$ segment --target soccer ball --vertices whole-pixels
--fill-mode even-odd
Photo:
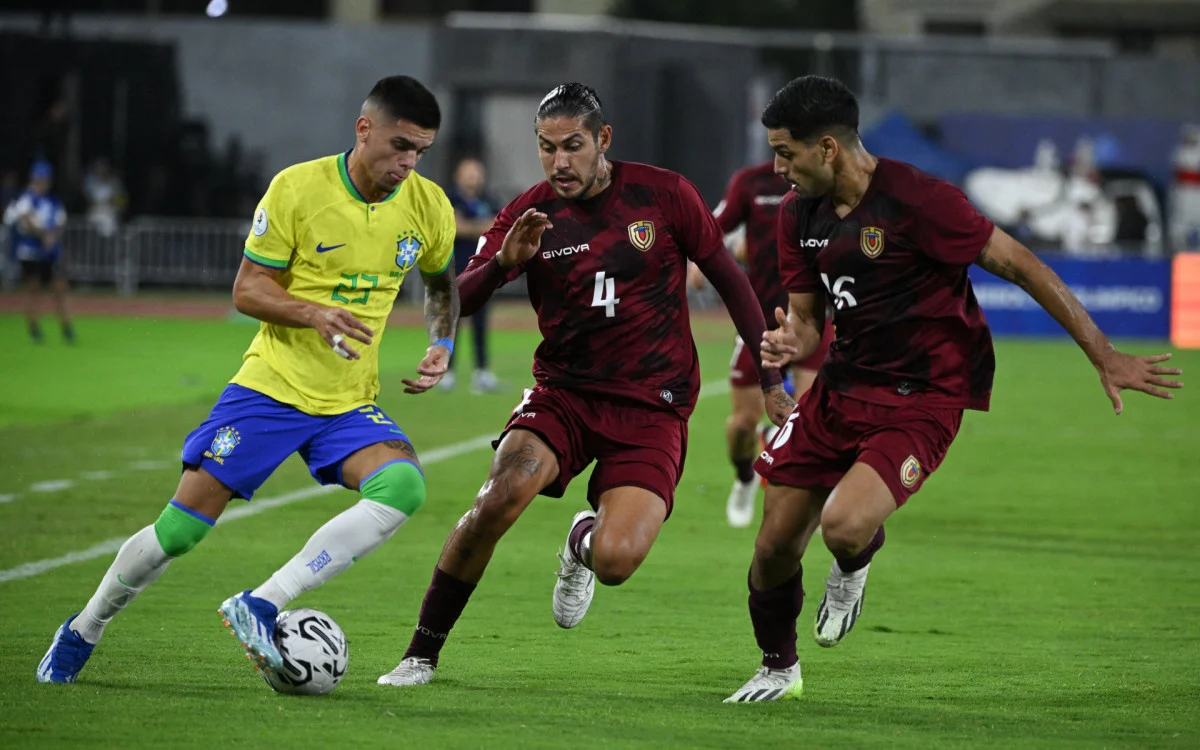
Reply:
[[[282,612],[277,619],[274,641],[283,658],[283,670],[278,673],[263,671],[264,680],[277,692],[287,694],[320,695],[329,693],[338,685],[346,671],[348,663],[348,649],[344,632],[333,619],[323,612],[308,607]]]

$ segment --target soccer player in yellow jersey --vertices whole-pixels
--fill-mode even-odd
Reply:
[[[288,456],[298,451],[317,481],[357,490],[363,499],[318,529],[301,551],[259,587],[230,597],[219,608],[226,622],[259,668],[279,671],[283,660],[273,641],[276,615],[289,601],[341,572],[385,541],[425,503],[426,487],[417,456],[403,431],[374,403],[379,390],[377,345],[402,280],[415,267],[426,282],[425,313],[431,343],[413,378],[403,380],[406,393],[421,393],[433,387],[447,370],[459,311],[453,264],[454,212],[442,189],[413,171],[422,154],[433,144],[442,117],[434,96],[414,78],[397,76],[380,80],[368,95],[356,124],[356,141],[351,151],[288,167],[273,179],[256,212],[232,295],[237,309],[262,321],[241,366],[205,422],[187,437],[182,453],[183,473],[177,491],[156,522],[126,540],[87,607],[60,626],[37,672],[38,681],[73,683],[112,617],[162,574],[170,562],[200,543],[234,496],[248,499]]]

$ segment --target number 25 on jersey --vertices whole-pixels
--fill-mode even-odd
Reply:
[[[592,307],[605,307],[605,317],[615,317],[615,307],[620,301],[615,292],[615,279],[606,276],[606,271],[596,272]]]

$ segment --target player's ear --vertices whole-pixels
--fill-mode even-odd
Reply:
[[[836,158],[840,150],[840,145],[836,139],[831,135],[824,135],[818,142],[818,148],[823,163],[832,163]]]
[[[365,116],[360,116],[356,123],[356,134],[358,142],[365,142],[371,128],[371,120]]]
[[[612,129],[610,125],[604,124],[600,130],[597,136],[598,149],[601,154],[605,153],[611,144],[612,133]]]

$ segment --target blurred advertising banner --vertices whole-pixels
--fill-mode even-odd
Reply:
[[[1101,329],[1111,337],[1135,337],[1167,339],[1171,332],[1171,306],[1172,264],[1170,260],[1153,260],[1130,258],[1086,259],[1043,257],[1044,261],[1069,285]],[[969,273],[976,296],[994,334],[1023,336],[1066,335],[1062,328],[1020,288],[994,276],[977,266],[971,266]],[[1197,268],[1194,289],[1200,288],[1200,268]],[[1195,324],[1200,327],[1200,313]]]
[[[1174,345],[1181,348],[1200,348],[1200,253],[1180,253],[1174,257],[1173,279],[1171,340]]]

